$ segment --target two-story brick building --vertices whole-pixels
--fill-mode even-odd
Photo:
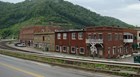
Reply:
[[[33,44],[34,42],[34,47],[44,49],[42,50],[49,51],[55,51],[55,30],[58,30],[62,28],[58,26],[47,26],[43,29],[45,30],[41,32],[38,32],[34,33],[34,37]]]
[[[93,28],[89,28],[78,30],[66,30],[56,31],[55,33],[55,37],[56,51],[59,52],[71,54],[83,55],[87,56],[89,55],[93,55],[95,57],[114,58],[119,57],[123,55],[130,54],[134,53],[133,52],[132,45],[137,42],[136,41],[134,38],[136,35],[136,31],[131,29],[120,28],[110,27],[91,27]]]
[[[34,37],[34,33],[38,33],[44,31],[44,28],[46,27],[42,26],[33,26],[31,27],[26,27],[21,29],[19,37],[20,41],[21,42],[26,44],[26,46],[32,46],[33,44]]]
[[[83,30],[63,30],[59,31],[56,31],[55,33],[55,37],[56,51],[59,52],[73,54],[75,54],[80,55],[78,54],[82,55],[86,55],[88,53],[84,52],[86,51],[85,47],[86,49],[86,45],[85,41],[86,43],[85,31]]]

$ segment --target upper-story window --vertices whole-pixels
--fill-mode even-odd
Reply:
[[[72,39],[75,40],[76,38],[76,33],[72,33]]]
[[[133,39],[133,36],[131,34],[131,39]]]
[[[93,39],[97,39],[97,35],[95,34],[93,34]]]
[[[112,34],[110,33],[107,35],[108,41],[111,41],[112,39]]]
[[[88,35],[88,39],[91,39],[92,36],[90,35]]]
[[[126,39],[128,39],[126,34],[125,36],[124,34],[123,38]]]
[[[79,32],[81,33],[78,33],[78,39],[81,40],[83,39],[83,32]]]
[[[63,39],[67,39],[67,33],[63,33]]]
[[[41,32],[45,32],[45,30],[43,29],[41,29]]]
[[[128,35],[128,39],[131,39],[131,35]]]
[[[57,39],[61,39],[61,34],[59,32],[57,35]]]
[[[87,39],[91,39],[92,37],[91,33],[88,33]]]
[[[133,39],[133,36],[131,35],[124,35],[124,39]]]
[[[103,39],[102,34],[99,34],[99,38],[98,36],[99,39]]]

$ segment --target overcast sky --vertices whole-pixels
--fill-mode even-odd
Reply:
[[[117,18],[121,20],[130,24],[136,25],[140,26],[140,1],[138,0],[67,0],[65,1],[69,1],[75,4],[81,5],[82,6],[86,8],[105,16],[109,16]],[[15,3],[23,1],[25,0],[0,0],[2,1],[9,2],[13,2]]]

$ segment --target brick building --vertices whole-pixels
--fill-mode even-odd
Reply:
[[[125,55],[134,53],[133,52],[133,50],[132,45],[136,43],[136,38],[135,40],[136,32],[137,31],[130,29],[121,28],[109,27],[95,27],[93,28],[89,28],[78,30],[66,30],[56,31],[55,33],[55,37],[56,51],[58,52],[72,54],[83,55],[87,56],[91,55],[95,57],[113,58],[119,57]]]
[[[34,26],[32,27],[26,27],[21,29],[19,37],[20,41],[20,42],[24,43],[28,46],[32,46],[33,44],[34,37],[34,33],[38,33],[44,31],[44,28],[46,27],[42,26]]]
[[[82,55],[86,55],[88,53],[84,52],[86,51],[85,47],[86,49],[86,45],[85,41],[86,43],[85,31],[83,30],[63,30],[59,31],[56,31],[55,33],[55,37],[56,51],[59,52],[71,54],[75,54],[80,55],[78,54]]]
[[[51,26],[47,26],[43,29],[45,30],[41,32],[38,32],[34,33],[34,37],[33,44],[34,42],[34,47],[42,49],[46,51],[55,51],[55,30],[57,30],[61,29],[61,28],[57,26],[58,27],[54,26],[53,27]]]

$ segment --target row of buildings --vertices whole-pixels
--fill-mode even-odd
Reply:
[[[44,51],[57,52],[70,54],[87,56],[91,56],[105,58],[115,58],[120,57],[124,55],[133,54],[138,44],[140,47],[140,44],[138,38],[140,38],[140,33],[138,30],[125,28],[113,27],[90,27],[83,29],[70,29],[68,30],[60,28],[62,27],[48,26],[36,26],[32,27],[24,28],[20,31],[20,38],[19,36],[20,42],[24,43],[28,46],[32,46],[34,47],[43,49]]]

